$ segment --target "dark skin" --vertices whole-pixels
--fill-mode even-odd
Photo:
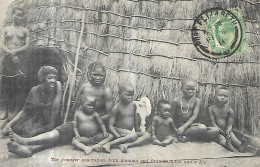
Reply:
[[[115,130],[114,126],[119,128],[126,129],[131,131],[133,128],[134,127],[137,132],[139,131],[137,117],[136,111],[136,107],[135,103],[132,102],[134,93],[134,91],[132,88],[128,88],[126,89],[121,91],[120,95],[120,99],[119,103],[115,105],[112,111],[110,120],[109,125],[109,127],[114,136],[118,138],[122,136],[125,136],[125,134],[121,134],[121,135]]]
[[[79,96],[82,97],[87,97],[91,96],[95,98],[96,102],[96,107],[95,105],[96,111],[100,116],[100,117],[103,121],[108,119],[109,117],[109,113],[111,112],[113,105],[113,100],[112,93],[109,87],[108,87],[103,84],[104,82],[105,77],[104,72],[102,68],[96,67],[90,75],[91,81],[91,83],[87,83],[83,85],[82,86],[79,92]]]
[[[91,137],[95,135],[99,132],[99,129],[100,127],[102,131],[105,138],[106,136],[107,138],[108,134],[105,127],[103,122],[100,118],[98,114],[94,111],[94,107],[95,103],[94,100],[86,100],[83,105],[81,110],[76,111],[75,115],[74,116],[73,127],[75,135],[75,138],[86,137]]]
[[[54,74],[48,74],[45,79],[45,80],[42,84],[43,88],[43,92],[49,96],[49,97],[53,95],[56,91],[57,88],[57,92],[53,102],[52,112],[51,119],[46,127],[51,130],[55,128],[56,124],[56,119],[59,113],[60,105],[57,104],[60,104],[62,97],[61,84],[58,80],[57,82],[57,76]],[[27,114],[25,111],[21,110],[6,126],[2,131],[2,135],[4,135],[8,133],[10,127],[19,120],[26,116]],[[40,106],[47,105],[49,104],[42,103],[38,104],[35,104]]]
[[[81,110],[76,111],[75,116],[74,114],[73,129],[75,134],[75,138],[73,139],[72,143],[76,148],[85,152],[85,154],[89,154],[94,150],[99,151],[97,150],[101,150],[101,145],[102,145],[112,140],[113,136],[108,133],[107,132],[105,126],[103,122],[100,118],[98,114],[94,110],[95,104],[95,100],[93,97],[89,97],[81,103],[83,103]],[[102,137],[99,131],[101,127],[103,135]],[[98,142],[99,143],[92,146],[87,146],[93,143],[97,143]]]
[[[210,106],[208,111],[209,111],[210,120],[213,127],[215,127],[219,129],[219,132],[220,144],[225,147],[231,151],[235,151],[235,150],[231,144],[232,143],[226,143],[226,141],[230,141],[231,139],[231,135],[229,134],[232,134],[233,142],[234,140],[234,145],[238,146],[242,144],[241,143],[233,134],[233,132],[231,132],[232,128],[232,124],[234,120],[234,111],[229,107],[225,104],[228,102],[229,94],[228,90],[222,89],[216,91],[215,100],[215,101],[214,105]]]
[[[104,145],[103,148],[106,152],[110,152],[111,147],[116,146],[114,145],[119,145],[120,150],[124,153],[127,152],[127,148],[139,146],[144,144],[150,140],[150,134],[146,132],[140,132],[138,125],[136,109],[136,105],[133,101],[134,89],[132,85],[130,83],[126,82],[127,83],[122,83],[119,88],[119,93],[120,101],[114,107],[110,118],[109,127],[111,132],[114,136],[116,139]],[[133,128],[135,128],[136,132],[132,132]]]
[[[195,98],[194,96],[195,92],[195,82],[191,81],[189,81],[184,83],[183,83],[182,87],[183,97],[178,97],[173,100],[173,109],[175,116],[176,119],[178,119],[177,124],[180,127],[176,130],[179,135],[183,135],[187,128],[191,126],[197,118],[200,108],[200,103],[201,103],[199,98]],[[182,102],[183,109],[181,109],[181,104]],[[188,113],[183,113],[182,110],[185,110],[183,111]]]
[[[152,127],[152,135],[153,143],[157,145],[164,146],[165,146],[172,143],[173,142],[178,142],[177,139],[170,135],[172,134],[169,133],[177,131],[176,130],[176,128],[172,119],[172,118],[168,117],[170,116],[171,106],[168,104],[160,104],[159,111],[160,115],[156,116],[153,118]],[[161,138],[161,142],[160,140]]]

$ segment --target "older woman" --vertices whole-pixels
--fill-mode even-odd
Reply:
[[[60,103],[62,98],[61,83],[57,79],[57,71],[54,67],[50,66],[44,66],[40,68],[38,73],[38,77],[41,84],[32,88],[28,95],[27,99],[22,110],[9,122],[3,130],[1,134],[6,134],[11,126],[14,132],[24,137],[30,137],[38,135],[42,133],[47,132],[52,130],[59,125],[60,121],[60,113],[59,115],[60,107]]]

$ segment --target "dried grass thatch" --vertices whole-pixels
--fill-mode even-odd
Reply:
[[[112,89],[114,98],[117,99],[118,93],[118,84],[125,79],[133,83],[136,89],[135,98],[146,95],[150,98],[154,107],[157,101],[162,98],[172,101],[180,92],[180,79],[185,76],[192,76],[198,83],[198,96],[203,99],[202,109],[200,115],[201,121],[207,121],[207,108],[212,102],[212,96],[214,87],[219,84],[228,85],[232,93],[230,103],[236,114],[235,126],[239,129],[254,134],[260,134],[260,117],[259,94],[260,81],[259,66],[260,60],[259,56],[260,30],[259,21],[260,11],[259,2],[243,0],[219,0],[215,1],[197,0],[190,1],[156,0],[122,0],[118,1],[114,0],[21,0],[14,2],[10,7],[8,13],[15,6],[20,6],[27,10],[27,27],[31,32],[31,47],[42,46],[53,49],[63,54],[64,75],[71,76],[73,70],[74,62],[81,25],[82,12],[86,10],[85,26],[83,40],[86,46],[81,52],[75,92],[86,79],[84,71],[92,61],[101,61],[107,68],[107,83]],[[243,11],[247,37],[249,42],[249,52],[235,55],[215,61],[203,57],[193,46],[191,38],[191,29],[194,18],[207,8],[220,7],[226,8],[239,7]],[[10,24],[10,17],[6,17],[6,25]]]

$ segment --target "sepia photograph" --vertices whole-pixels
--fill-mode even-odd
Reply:
[[[260,0],[255,0],[0,0],[0,157],[0,167],[45,167],[124,166],[151,167],[155,166],[172,167],[260,167]]]

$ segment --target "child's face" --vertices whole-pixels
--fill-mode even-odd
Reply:
[[[133,100],[134,92],[133,88],[126,88],[120,92],[120,100],[126,103],[131,103]]]
[[[83,102],[83,106],[81,107],[83,107],[83,111],[87,114],[89,115],[93,113],[94,111],[95,101],[93,100],[87,100]]]
[[[54,89],[56,85],[57,80],[57,76],[54,74],[48,74],[45,79],[45,82],[43,84],[45,88],[50,89]]]
[[[185,83],[182,85],[182,91],[184,95],[190,97],[194,96],[196,90],[196,86],[195,82],[189,81]]]
[[[164,103],[160,104],[159,110],[161,117],[166,118],[168,118],[170,115],[171,109],[171,105],[167,104],[162,104]]]
[[[224,89],[218,89],[220,90],[216,91],[216,99],[219,104],[223,104],[223,105],[227,103],[228,101],[229,95],[229,91]]]
[[[91,79],[91,84],[100,85],[102,85],[104,83],[105,77],[103,69],[100,67],[96,67],[92,72],[90,77]]]

